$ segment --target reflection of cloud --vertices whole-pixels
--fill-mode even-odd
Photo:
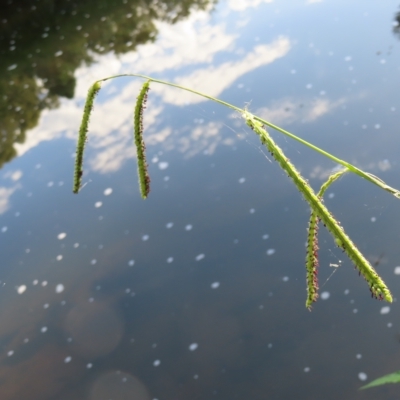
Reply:
[[[332,111],[345,102],[344,98],[334,101],[327,99],[316,98],[310,101],[305,101],[290,99],[283,99],[273,103],[270,107],[264,107],[257,110],[255,114],[277,125],[285,124],[286,125],[299,121],[304,122],[312,122],[326,114]]]
[[[290,42],[288,38],[281,37],[269,45],[259,45],[255,47],[253,52],[249,53],[239,61],[233,62],[227,62],[217,66],[212,66],[198,69],[192,73],[176,80],[178,84],[195,89],[212,96],[217,97],[222,91],[226,89],[236,80],[241,76],[263,65],[269,64],[286,55],[290,49]],[[161,93],[164,101],[170,103],[177,105],[183,105],[189,103],[195,103],[207,100],[206,99],[189,93],[185,93],[168,87],[163,87],[157,92]]]
[[[2,214],[8,210],[10,206],[10,197],[19,186],[15,186],[11,188],[1,187],[0,188],[0,214]]]
[[[229,8],[235,11],[242,11],[246,9],[251,7],[254,8],[258,7],[261,3],[271,3],[274,1],[272,0],[229,0],[228,3]]]
[[[23,172],[20,170],[17,170],[13,171],[9,171],[3,176],[6,178],[8,178],[14,181],[18,181],[23,175]]]

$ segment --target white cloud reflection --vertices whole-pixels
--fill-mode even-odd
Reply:
[[[259,6],[260,4],[265,3],[271,3],[274,1],[272,0],[229,0],[228,3],[229,8],[235,11],[243,11],[248,8],[255,8]]]
[[[15,186],[10,188],[4,187],[0,187],[0,214],[2,214],[7,211],[10,207],[10,198],[14,191],[19,188],[19,184]]]

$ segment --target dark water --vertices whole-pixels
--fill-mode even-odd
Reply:
[[[181,83],[248,109],[400,188],[399,169],[399,115],[400,39],[396,26],[397,2],[291,1],[232,1],[213,4],[202,2],[53,2],[9,2],[0,24],[2,66],[0,108],[2,136],[0,202],[1,267],[0,272],[0,399],[5,400],[280,399],[398,399],[400,388],[397,384],[359,392],[359,387],[372,379],[400,369],[400,313],[396,299],[400,290],[399,200],[356,176],[346,175],[327,192],[325,203],[387,282],[395,299],[392,305],[370,299],[368,287],[321,226],[320,233],[320,275],[321,297],[310,313],[305,307],[304,247],[309,211],[307,204],[238,115],[208,101],[154,84],[145,114],[145,133],[152,186],[149,199],[142,201],[138,190],[132,132],[132,112],[141,81],[124,77],[104,85],[95,106],[85,160],[84,186],[79,195],[72,195],[74,151],[86,90],[94,80],[113,74],[136,72]],[[290,139],[276,133],[272,135],[316,190],[336,165]]]

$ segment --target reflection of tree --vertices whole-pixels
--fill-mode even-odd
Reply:
[[[394,34],[398,35],[400,39],[400,11],[396,13],[394,20],[394,25],[393,30]]]
[[[0,22],[0,55],[1,61],[0,94],[0,134],[2,139],[0,150],[0,167],[16,155],[13,143],[25,141],[25,131],[37,125],[42,109],[57,107],[59,97],[73,98],[75,83],[74,71],[83,63],[89,64],[94,61],[92,55],[112,52],[119,54],[134,50],[137,45],[155,40],[157,32],[154,21],[161,20],[173,23],[187,16],[193,8],[203,9],[216,0],[152,0],[148,1],[132,0],[115,1],[111,0],[82,0],[78,2],[67,0],[49,0],[38,2],[32,2],[28,0],[15,0],[3,4]]]

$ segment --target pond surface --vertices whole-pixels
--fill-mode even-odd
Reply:
[[[389,285],[395,301],[389,304],[371,299],[367,285],[327,232],[320,226],[320,298],[310,313],[305,307],[306,292],[304,258],[310,207],[238,114],[203,98],[157,84],[152,84],[143,120],[152,188],[146,202],[139,197],[132,129],[133,108],[142,80],[122,77],[104,83],[94,106],[84,164],[83,187],[78,196],[72,193],[75,146],[86,93],[93,81],[114,74],[139,73],[185,85],[249,110],[400,188],[399,121],[400,40],[396,1],[381,2],[317,0],[270,1],[262,0],[132,2],[128,1],[37,2],[33,5],[11,0],[0,20],[1,66],[0,127],[4,143],[0,151],[0,252],[0,399],[61,400],[358,399],[396,399],[400,393],[399,384],[358,391],[368,381],[400,369],[400,311],[397,300],[400,289],[400,202],[388,193],[352,174],[345,175],[329,189],[324,202]],[[291,139],[271,130],[271,134],[317,191],[336,164]]]

